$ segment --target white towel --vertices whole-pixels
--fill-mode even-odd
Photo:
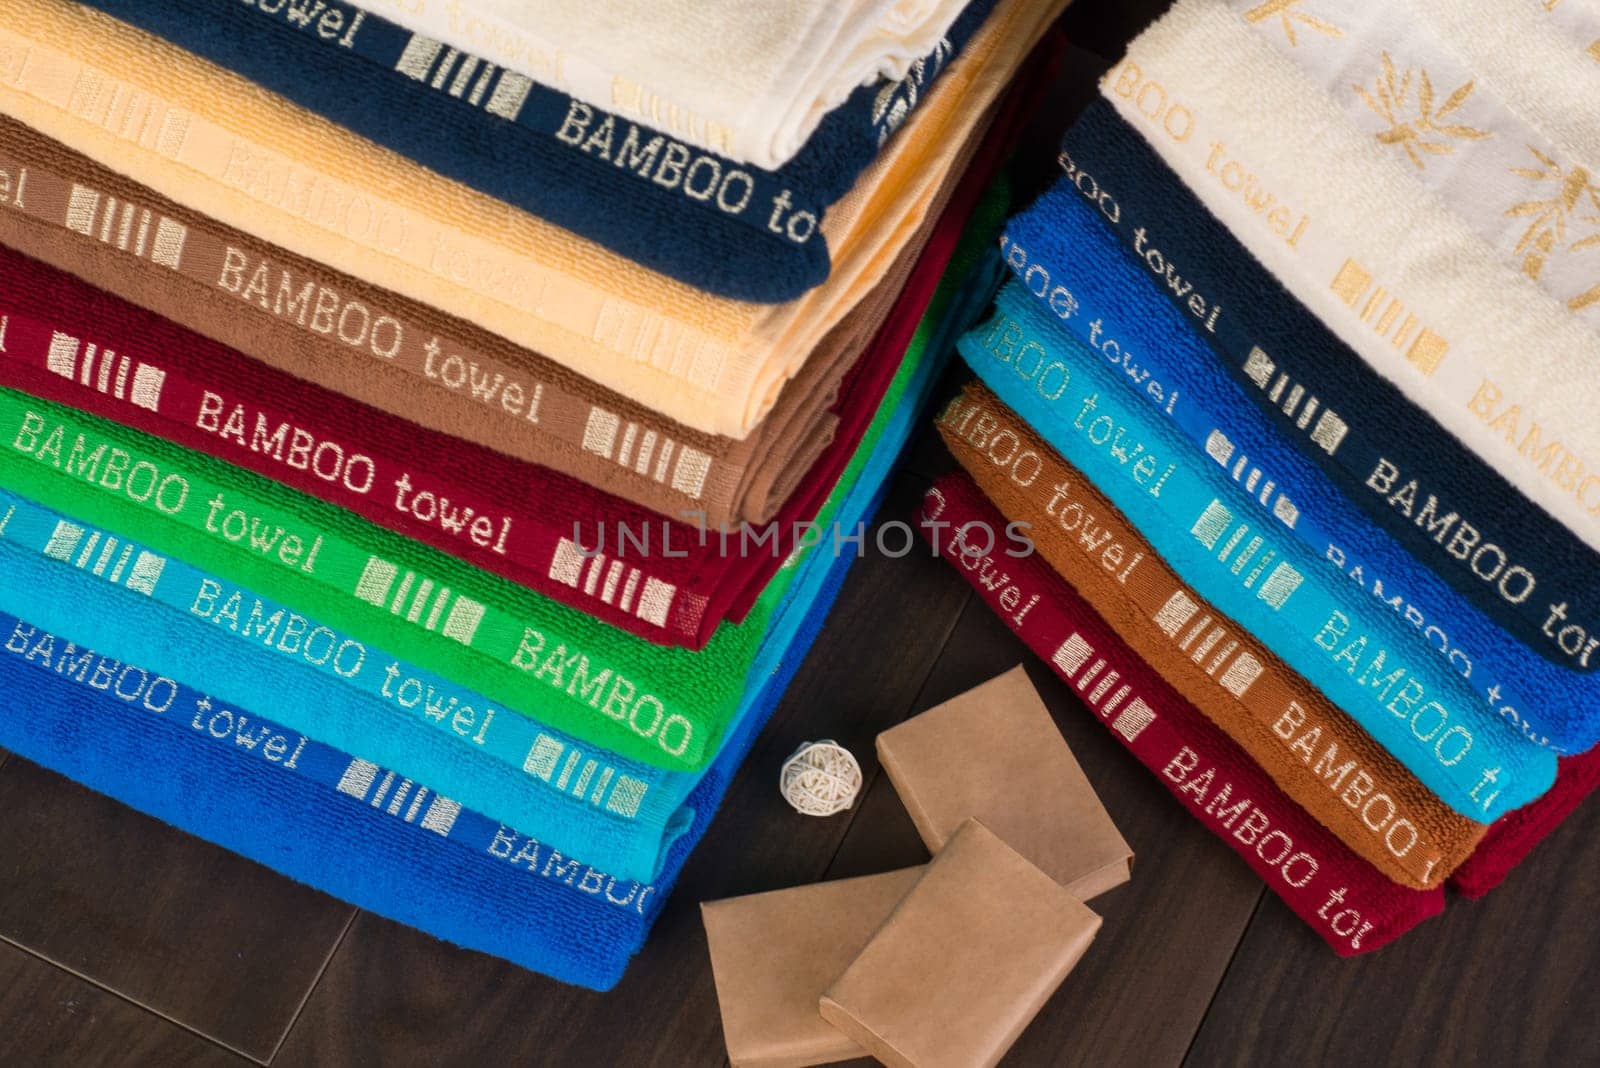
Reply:
[[[965,5],[963,0],[666,0],[538,0],[357,0],[357,5],[410,29],[559,89],[597,107],[632,118],[725,157],[768,169],[778,169],[798,152],[827,112],[841,104],[853,89],[881,77],[902,78],[913,63],[933,50]]]
[[[1494,82],[1483,78],[1463,58],[1474,49],[1437,32],[1409,3],[1381,0],[1337,4],[1324,0],[1299,7],[1322,20],[1323,28],[1289,34],[1258,0],[1230,0],[1231,6],[1269,43],[1322,86],[1357,126],[1408,167],[1498,252],[1503,262],[1524,273],[1591,326],[1600,329],[1600,185],[1595,158],[1574,156],[1496,94]],[[1571,52],[1569,42],[1555,41],[1561,52]],[[1590,104],[1600,120],[1599,97]]]
[[[1600,339],[1527,277],[1501,264],[1491,248],[1414,178],[1410,165],[1356,127],[1328,95],[1251,30],[1222,0],[1180,0],[1168,14],[1132,43],[1125,59],[1102,79],[1102,92],[1249,249],[1378,372],[1590,545],[1600,545]],[[1298,6],[1267,0],[1276,9]]]
[[[1600,33],[1589,33],[1600,21],[1600,14],[1589,0],[1413,0],[1417,13],[1441,34],[1463,49],[1463,56],[1477,76],[1573,158],[1600,163]]]

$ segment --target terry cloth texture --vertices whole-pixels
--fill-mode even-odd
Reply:
[[[424,810],[398,809],[397,792],[408,784],[413,803],[424,788],[385,769],[312,742],[299,752],[294,770],[259,753],[229,743],[228,720],[239,723],[246,711],[213,705],[201,731],[191,727],[203,696],[185,690],[185,716],[154,715],[144,704],[148,685],[137,707],[76,681],[71,673],[14,655],[10,644],[0,656],[0,684],[12,696],[0,718],[0,737],[8,748],[158,818],[350,902],[462,946],[493,954],[570,983],[602,990],[612,988],[643,941],[756,734],[771,712],[820,627],[852,558],[824,559],[830,570],[780,656],[775,655],[734,737],[689,800],[695,823],[673,847],[660,878],[649,886],[618,879],[436,794]],[[270,722],[256,719],[253,728],[290,736]]]
[[[1343,957],[1370,952],[1443,910],[1443,889],[1410,890],[1388,880],[1297,805],[1228,736],[1175,692],[1160,672],[1138,659],[1108,625],[1036,556],[1016,559],[987,550],[977,537],[961,535],[974,524],[998,531],[1007,521],[961,472],[942,478],[925,497],[920,532],[967,580],[992,611],[1063,679],[1124,747],[1153,773],[1172,796],[1242,858],[1285,903]]]
[[[1456,47],[1478,81],[1511,105],[1562,150],[1593,170],[1600,165],[1600,129],[1595,124],[1594,103],[1600,96],[1600,9],[1586,0],[1538,0],[1528,3],[1503,5],[1484,0],[1410,0],[1418,16]]]
[[[562,729],[558,715],[645,762],[689,772],[707,764],[739,698],[764,625],[795,572],[782,570],[744,625],[723,627],[704,653],[655,647],[395,536],[264,479],[101,421],[4,390],[0,406],[15,408],[18,434],[5,452],[3,483],[38,501],[251,588],[272,590],[289,608],[316,617],[445,677],[469,678],[485,697]],[[917,326],[895,381],[818,521],[826,525],[887,426],[905,416],[896,401],[925,377],[930,327]],[[35,443],[44,453],[18,451],[32,440],[21,428],[42,411],[91,433],[75,456],[62,429],[59,457],[48,433]],[[217,593],[190,610],[235,631],[249,618],[247,600]],[[985,236],[998,225],[992,203],[973,221],[973,234]],[[248,547],[250,519],[273,548]],[[951,297],[937,295],[929,315],[942,310]],[[156,475],[165,492],[145,483]],[[382,552],[358,548],[352,537]],[[665,701],[653,688],[666,685]]]
[[[1015,279],[1002,291],[994,320],[961,340],[961,351],[993,391],[1104,493],[1194,590],[1252,633],[1353,718],[1455,811],[1484,823],[1541,795],[1553,781],[1556,757],[1492,714],[1457,675],[1428,652],[1420,636],[1390,609],[1328,569],[1302,544],[1254,516],[1255,507],[1241,487],[1127,393],[1103,360],[1054,324]]]
[[[1269,42],[1331,95],[1357,127],[1411,167],[1412,173],[1497,251],[1502,261],[1529,277],[1593,328],[1600,325],[1600,188],[1592,178],[1600,157],[1555,144],[1496,92],[1497,79],[1481,77],[1465,56],[1476,50],[1434,30],[1418,13],[1432,4],[1366,3],[1343,5],[1327,24],[1339,32],[1299,32],[1292,43],[1282,26],[1251,15],[1261,9],[1257,0],[1228,1]],[[1503,26],[1490,53],[1515,57],[1510,67],[1542,72],[1579,65],[1581,58],[1552,28],[1507,50]],[[1600,90],[1599,65],[1586,80]],[[1532,4],[1523,4],[1525,20],[1537,20]],[[1578,87],[1573,82],[1562,86],[1563,96],[1571,97]]]
[[[796,298],[827,278],[830,256],[818,222],[870,163],[890,131],[931,91],[933,82],[993,10],[996,0],[972,2],[926,56],[909,66],[903,79],[861,86],[825,121],[800,156],[778,172],[746,167],[594,107],[379,17],[333,0],[316,9],[182,0],[156,5],[125,0],[94,0],[93,7],[162,37],[444,175],[559,225],[642,265],[712,293],[742,300],[777,302]]]
[[[747,437],[821,338],[876,284],[927,214],[935,191],[965,140],[1062,4],[1004,0],[923,104],[822,224],[835,258],[831,279],[802,299],[774,308],[719,299],[643,269],[549,224],[442,178],[135,29],[62,0],[19,0],[0,11],[0,40],[28,57],[17,79],[0,86],[0,110],[187,205],[300,254],[473,321],[691,427],[738,438]],[[150,121],[125,124],[131,104]],[[92,98],[74,95],[74,87],[93,84]]]
[[[1600,784],[1600,747],[1583,754],[1562,758],[1555,785],[1539,800],[1505,815],[1492,826],[1478,850],[1452,877],[1451,886],[1469,897],[1478,898],[1497,886],[1524,860],[1534,847],[1557,828]]]
[[[619,877],[648,881],[656,875],[668,848],[694,817],[683,804],[699,778],[619,758],[488,702],[469,688],[429,673],[267,598],[240,591],[253,610],[237,628],[221,627],[192,609],[233,593],[235,587],[189,565],[0,489],[0,535],[6,550],[1,606],[59,634],[178,679],[210,678],[214,697],[244,709],[267,708],[286,727],[342,749],[355,750],[397,772]],[[240,724],[240,745],[257,736]]]
[[[1289,669],[1265,647],[1193,591],[1076,468],[1062,461],[1032,430],[976,382],[951,403],[938,422],[939,431],[973,480],[1009,519],[1026,522],[1039,555],[1089,603],[1131,647],[1253,758],[1292,799],[1388,878],[1419,890],[1437,887],[1474,849],[1487,827],[1452,812],[1360,726]]]
[[[672,841],[701,813],[681,803],[695,777],[668,773],[608,756],[583,761],[563,736],[544,732],[452,684],[383,655],[268,601],[261,604],[259,627],[219,629],[195,613],[186,587],[205,579],[184,564],[58,518],[30,530],[29,503],[9,494],[0,521],[0,549],[8,556],[0,607],[31,612],[31,619],[128,661],[148,665],[177,678],[212,678],[219,698],[244,708],[270,706],[285,722],[331,745],[358,749],[411,779],[452,785],[448,795],[520,829],[552,848],[599,863],[610,872],[657,872]],[[1005,209],[1005,185],[998,183],[980,206],[948,275],[915,333],[907,366],[920,365],[911,382],[912,405],[903,411],[882,411],[868,437],[879,445],[870,461],[851,465],[862,480],[883,478],[939,362],[977,311],[956,297],[976,250],[988,247]],[[750,676],[754,687],[769,669],[770,633]],[[848,504],[856,508],[864,491],[858,480]],[[474,757],[477,748],[508,767]],[[778,626],[793,622],[782,608]]]
[[[838,417],[829,410],[848,365],[842,333],[833,331],[786,385],[768,418],[744,441],[695,431],[473,326],[220,225],[57,145],[19,123],[0,117],[0,206],[0,240],[289,374],[346,395],[403,419],[571,476],[668,517],[703,510],[708,525],[769,521],[835,433]]]
[[[796,562],[801,579],[765,643],[736,730],[687,803],[696,816],[690,830],[675,842],[652,893],[627,898],[627,888],[504,827],[483,851],[496,862],[462,871],[459,855],[423,833],[397,840],[374,831],[398,832],[397,822],[371,804],[317,790],[294,794],[268,763],[241,755],[237,746],[206,747],[209,756],[162,751],[149,761],[133,760],[122,736],[92,752],[80,748],[103,717],[80,715],[53,697],[36,706],[65,713],[53,725],[35,716],[0,715],[0,743],[176,825],[359,905],[475,949],[495,953],[566,981],[605,990],[613,986],[648,931],[692,848],[703,834],[726,788],[820,627],[854,556],[813,552]],[[981,206],[967,242],[915,333],[906,365],[918,368],[906,388],[907,404],[881,409],[849,474],[851,488],[839,511],[841,523],[853,526],[870,516],[957,332],[966,326],[956,315],[971,309],[956,290],[974,253],[996,231],[1005,209],[1005,187],[997,186]],[[114,640],[130,634],[113,620],[106,630]],[[14,669],[16,658],[0,654],[0,674]],[[416,866],[401,870],[393,860],[404,856]],[[13,711],[31,711],[36,703],[16,702]],[[94,622],[95,617],[75,613],[74,624]],[[439,896],[440,885],[458,890]],[[180,726],[174,733],[194,742]]]
[[[475,1],[468,10],[445,0],[366,0],[356,6],[530,79],[673,135],[698,147],[767,169],[782,166],[807,144],[827,113],[852,99],[858,87],[881,78],[900,79],[937,46],[966,5],[956,0],[807,0],[775,6],[737,2],[655,5],[629,0],[600,8],[572,0],[531,5],[510,0]]]
[[[857,352],[835,328],[784,388],[774,409],[751,436],[742,442],[690,430],[471,326],[291,255],[180,207],[5,118],[0,118],[0,207],[0,240],[308,382],[314,382],[412,422],[550,468],[673,518],[702,513],[707,526],[771,521],[837,433],[839,383]],[[1059,46],[1046,42],[1004,100],[973,167],[967,168],[971,138],[954,169],[966,171],[942,214],[937,211],[950,183],[942,186],[933,208],[942,221],[918,262],[928,267],[945,258],[985,181],[1014,138]],[[894,287],[902,257],[878,289]]]
[[[798,476],[833,435],[836,418],[826,411],[843,368],[828,358],[843,351],[824,342],[788,384],[763,424],[743,442],[694,431],[475,327],[220,225],[57,145],[19,123],[0,117],[0,205],[0,240],[270,365],[415,423],[572,476],[666,516],[702,509],[709,524],[769,520]]]
[[[1064,139],[1061,162],[1074,186],[1097,205],[1099,217],[1161,282],[1156,288],[1195,321],[1197,333],[1215,350],[1216,360],[1302,455],[1316,463],[1341,492],[1425,565],[1513,635],[1518,607],[1535,607],[1537,631],[1522,642],[1585,681],[1563,684],[1557,671],[1506,659],[1515,649],[1471,642],[1410,600],[1404,613],[1435,646],[1449,649],[1451,662],[1467,676],[1500,715],[1534,741],[1565,751],[1582,752],[1600,738],[1600,706],[1581,689],[1600,662],[1585,655],[1587,636],[1600,628],[1600,555],[1525,499],[1511,484],[1390,386],[1277,283],[1106,103],[1091,105]],[[1358,570],[1345,545],[1328,554],[1357,582],[1392,604],[1396,574]],[[1572,699],[1530,704],[1529,694],[1561,694],[1564,684]]]
[[[739,541],[630,507],[582,483],[416,427],[256,364],[60,274],[5,251],[0,254],[0,317],[11,313],[0,368],[0,381],[179,442],[322,498],[653,642],[702,648],[725,617],[741,618],[794,544],[796,522],[810,518],[843,467],[865,421],[883,397],[904,350],[873,343],[854,374],[844,404],[851,435],[829,443],[763,548],[741,552]],[[876,293],[856,311],[882,321],[895,294]],[[123,360],[138,379],[118,390]],[[928,285],[938,277],[936,263],[927,267]],[[635,541],[622,542],[623,527]]]
[[[1194,445],[1215,461],[1262,506],[1262,517],[1280,523],[1341,574],[1370,578],[1384,603],[1412,624],[1452,669],[1471,681],[1485,698],[1490,690],[1521,713],[1536,725],[1564,716],[1572,705],[1600,700],[1600,679],[1546,659],[1558,652],[1554,641],[1539,631],[1549,612],[1541,607],[1535,620],[1504,606],[1504,628],[1424,566],[1379,528],[1276,428],[1219,366],[1203,335],[1225,310],[1199,296],[1192,278],[1178,275],[1182,248],[1158,248],[1151,234],[1133,241],[1154,257],[1139,256],[1111,232],[1097,201],[1064,179],[1009,224],[1002,240],[1010,267],[1054,318],[1126,376],[1123,383],[1145,399]],[[1339,415],[1322,408],[1324,422],[1310,428],[1312,436],[1330,437]],[[1088,187],[1114,196],[1116,181],[1100,187],[1091,172],[1075,171]],[[1481,579],[1457,565],[1458,580],[1483,588]],[[1156,265],[1173,269],[1172,277],[1153,273]],[[1530,740],[1544,741],[1543,733],[1529,731]]]
[[[1102,92],[1183,178],[1217,216],[1364,360],[1520,488],[1524,494],[1593,545],[1600,545],[1600,424],[1592,416],[1600,396],[1593,370],[1600,358],[1600,337],[1523,274],[1499,263],[1492,249],[1415,180],[1411,163],[1359,129],[1299,70],[1216,0],[1183,0],[1133,43],[1125,60],[1102,80]],[[1168,101],[1159,119],[1148,116],[1158,98]]]

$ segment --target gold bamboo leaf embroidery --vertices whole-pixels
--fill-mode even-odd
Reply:
[[[1515,247],[1515,254],[1522,257],[1521,269],[1530,278],[1538,281],[1546,264],[1553,256],[1564,252],[1570,254],[1600,246],[1600,189],[1591,173],[1584,167],[1563,168],[1557,161],[1529,145],[1529,151],[1539,166],[1511,168],[1511,172],[1536,188],[1536,196],[1513,205],[1503,213],[1511,218],[1528,218],[1528,224]],[[1596,301],[1596,288],[1568,303],[1574,310]]]
[[[1491,133],[1450,119],[1470,98],[1476,84],[1470,80],[1455,88],[1436,107],[1434,88],[1426,69],[1398,71],[1386,50],[1380,57],[1382,67],[1371,89],[1357,84],[1354,88],[1360,100],[1389,126],[1376,135],[1381,144],[1400,146],[1419,171],[1425,168],[1424,155],[1445,155],[1455,153],[1458,141],[1486,139]]]
[[[1295,29],[1297,23],[1326,36],[1337,38],[1343,37],[1344,31],[1334,24],[1299,9],[1300,0],[1266,0],[1256,6],[1245,11],[1242,16],[1247,22],[1255,24],[1277,17],[1289,45],[1294,48],[1298,44]]]

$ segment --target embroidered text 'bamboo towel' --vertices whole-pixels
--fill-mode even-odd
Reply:
[[[887,134],[931,91],[933,82],[993,10],[996,0],[971,2],[930,54],[910,65],[903,80],[861,87],[825,121],[799,158],[776,173],[710,154],[551,89],[336,0],[325,0],[314,21],[294,8],[178,0],[158,5],[120,0],[96,0],[90,5],[162,37],[463,184],[533,213],[653,270],[722,296],[770,303],[793,299],[827,278],[828,242],[816,223],[872,160]]]
[[[1393,612],[1329,569],[1299,542],[1254,517],[1255,506],[1225,473],[1130,397],[1097,356],[1051,322],[1015,279],[1001,292],[1000,310],[988,325],[962,339],[961,352],[996,393],[1101,490],[1198,594],[1245,627],[1372,734],[1456,812],[1483,823],[1540,795],[1553,781],[1555,757],[1494,716],[1458,676],[1429,652],[1420,637]]]
[[[1286,796],[1236,744],[1172,690],[1162,676],[1130,653],[1122,642],[1041,559],[1005,557],[972,532],[983,527],[1000,530],[1007,521],[961,473],[943,477],[925,497],[920,532],[960,571],[991,610],[1085,700],[1086,707],[1214,834],[1238,854],[1294,912],[1343,956],[1371,952],[1443,909],[1443,890],[1412,891],[1390,882]]]
[[[694,814],[682,807],[699,776],[652,767],[583,744],[539,722],[498,707],[470,689],[412,665],[333,627],[249,590],[237,590],[250,615],[237,627],[219,626],[194,610],[198,598],[233,597],[237,589],[185,563],[79,519],[62,516],[0,488],[0,531],[7,554],[0,607],[101,651],[177,678],[204,678],[217,699],[246,708],[270,708],[276,721],[333,746],[353,750],[559,849],[621,877],[648,881],[655,877],[672,841],[686,829]],[[241,723],[242,745],[257,733]]]
[[[353,805],[361,819],[377,820],[346,835],[319,809],[320,797],[291,812],[281,787],[268,784],[255,794],[270,800],[251,808],[249,791],[232,782],[221,790],[195,792],[180,770],[186,762],[170,751],[144,762],[127,759],[131,749],[116,737],[87,763],[71,763],[72,746],[87,738],[83,724],[104,721],[71,713],[61,721],[67,729],[26,737],[8,728],[42,724],[38,718],[3,716],[4,744],[207,838],[227,845],[372,910],[419,925],[445,938],[507,957],[570,981],[605,989],[617,982],[630,954],[638,947],[692,846],[704,832],[727,784],[815,635],[853,557],[811,553],[798,562],[807,575],[795,586],[813,591],[808,598],[796,596],[790,604],[809,604],[805,611],[783,612],[752,677],[767,680],[761,694],[738,720],[739,728],[690,799],[695,824],[675,845],[652,894],[617,884],[503,826],[486,848],[489,868],[453,879],[437,867],[401,870],[393,861],[397,855],[420,862],[437,835],[395,841],[370,833],[373,827],[400,827],[369,803]],[[907,391],[908,405],[881,414],[866,437],[872,454],[850,468],[855,480],[841,511],[841,523],[852,524],[872,514],[892,465],[962,321],[951,316],[966,305],[953,299],[961,272],[954,269],[916,333],[908,363],[922,365]],[[599,909],[579,919],[583,937],[566,937],[569,926],[526,904],[530,876],[576,886],[581,909]],[[1002,188],[983,212],[984,227],[992,229],[1004,209]],[[495,903],[492,874],[504,871],[511,882],[502,882],[513,904]],[[606,909],[630,907],[640,916],[617,921]],[[132,633],[108,618],[110,635],[125,637]],[[623,926],[618,937],[607,937],[606,918]],[[460,886],[460,894],[436,896],[440,885]],[[44,707],[69,712],[64,702],[46,699]],[[237,759],[239,748],[225,743],[220,749]],[[257,768],[248,757],[234,767]],[[12,659],[0,655],[0,672]]]
[[[203,732],[184,717],[156,716],[147,699],[179,698],[178,687],[148,680],[136,707],[84,681],[99,678],[90,666],[81,680],[40,660],[38,634],[21,656],[15,655],[13,627],[0,658],[0,677],[7,692],[20,695],[0,716],[0,739],[6,747],[196,835],[218,843],[361,907],[417,926],[429,933],[579,985],[609,990],[643,942],[692,847],[703,834],[729,782],[822,623],[851,558],[827,561],[832,567],[780,658],[776,657],[738,732],[691,799],[695,825],[675,845],[660,879],[650,886],[619,880],[498,822],[490,821],[379,766],[326,747],[277,730],[296,767],[272,758],[280,749],[263,747],[259,754],[232,743],[226,731],[245,711],[211,705],[199,720],[204,695],[185,693]],[[117,664],[103,669],[122,679],[130,675]],[[254,720],[256,729],[275,730],[271,721]],[[406,786],[413,809],[398,794]]]
[[[1009,518],[1028,523],[1039,554],[1143,657],[1158,668],[1179,692],[1240,744],[1295,801],[1392,880],[1416,888],[1434,888],[1466,858],[1487,828],[1450,810],[1352,719],[1291,671],[1272,652],[1194,592],[1076,468],[1066,463],[982,385],[973,384],[940,416],[939,431],[972,478]]]
[[[672,134],[692,144],[761,167],[780,167],[801,149],[827,112],[844,102],[855,88],[878,77],[901,78],[915,61],[931,52],[964,6],[959,0],[845,0],[807,0],[775,7],[731,1],[655,4],[627,0],[600,8],[574,0],[529,5],[511,0],[482,0],[466,8],[441,0],[365,0],[355,5],[588,102]]]
[[[60,0],[17,0],[0,13],[0,49],[17,63],[0,64],[0,109],[183,203],[308,257],[467,318],[695,428],[742,438],[760,421],[816,344],[876,283],[926,214],[936,189],[965,140],[1060,5],[1006,0],[940,80],[936,90],[823,223],[835,256],[831,280],[801,299],[773,309],[718,299],[653,274],[556,228],[436,176],[139,31]],[[136,101],[152,122],[125,128],[121,101]],[[73,92],[86,78],[100,88],[86,106]]]
[[[0,480],[37,501],[198,565],[233,583],[276,591],[282,601],[448,678],[470,679],[483,695],[620,754],[679,770],[696,770],[710,759],[744,686],[750,656],[788,574],[782,573],[746,624],[722,628],[702,653],[653,646],[558,604],[264,479],[136,432],[7,390],[0,390],[5,442]],[[240,627],[250,606],[225,597],[205,597],[195,606],[224,626]]]
[[[1413,611],[1402,614],[1452,670],[1471,678],[1476,671],[1480,691],[1492,688],[1538,723],[1561,718],[1572,705],[1600,700],[1600,675],[1576,672],[1559,662],[1557,645],[1540,629],[1548,614],[1539,602],[1513,607],[1476,573],[1444,553],[1458,588],[1452,588],[1382,531],[1251,402],[1241,386],[1229,380],[1203,336],[1225,309],[1220,305],[1196,307],[1177,297],[1193,285],[1151,277],[1151,259],[1134,255],[1104,226],[1105,214],[1070,182],[1064,180],[1008,225],[1004,241],[1010,266],[1062,326],[1125,373],[1128,386],[1240,483],[1261,506],[1263,519],[1280,524],[1342,574],[1370,575],[1391,605],[1396,596]],[[1336,410],[1321,407],[1322,421],[1312,427],[1314,397],[1302,412],[1312,438],[1333,442],[1343,421]],[[1181,252],[1170,244],[1154,251],[1158,262],[1184,263],[1160,259]],[[1441,646],[1428,626],[1452,639]],[[1462,594],[1477,594],[1472,605]]]
[[[1301,71],[1216,0],[1183,0],[1132,44],[1125,60],[1102,80],[1102,92],[1234,233],[1373,368],[1592,546],[1600,546],[1600,424],[1592,416],[1600,397],[1593,369],[1600,364],[1600,338],[1523,274],[1499,263],[1490,246],[1417,186],[1410,163],[1358,129]]]
[[[1365,2],[1341,5],[1328,24],[1339,32],[1300,32],[1292,43],[1280,25],[1251,16],[1260,6],[1253,0],[1229,0],[1231,6],[1269,42],[1325,89],[1360,129],[1400,160],[1496,250],[1502,260],[1531,279],[1594,328],[1600,326],[1600,188],[1592,178],[1599,156],[1573,155],[1574,150],[1555,143],[1510,104],[1460,51],[1467,43],[1460,37],[1437,34],[1416,12],[1431,5]],[[1578,60],[1567,43],[1551,32],[1543,49],[1534,41],[1495,35],[1494,55],[1519,52],[1525,80],[1566,58],[1570,67]],[[1600,85],[1600,66],[1588,80]]]
[[[676,519],[702,513],[707,526],[771,520],[836,434],[838,386],[858,348],[842,326],[829,333],[756,431],[742,442],[695,432],[479,329],[277,249],[180,207],[10,120],[0,120],[0,240],[297,377],[330,388],[402,418],[556,470]],[[972,204],[1018,130],[1033,90],[1021,83],[1006,96],[975,167],[966,167],[971,137],[952,170],[965,172],[917,264],[930,271],[946,257]],[[906,262],[902,254],[874,294],[894,289]],[[1049,62],[1035,60],[1022,75],[1030,85],[1041,81]],[[936,213],[955,174],[934,198]],[[926,278],[913,287],[925,293],[934,283]]]
[[[144,430],[285,483],[654,642],[700,648],[725,618],[740,619],[796,542],[795,524],[812,519],[890,384],[914,321],[909,310],[867,345],[844,400],[845,432],[820,453],[763,549],[741,551],[741,543],[681,521],[670,523],[568,478],[409,424],[259,365],[58,273],[0,249],[0,309],[0,381]],[[876,293],[857,311],[881,319],[892,303],[889,293]],[[917,287],[924,300],[942,264],[928,264]]]
[[[1156,288],[1196,324],[1221,366],[1271,420],[1281,436],[1332,479],[1342,493],[1424,564],[1492,618],[1513,621],[1520,602],[1535,606],[1536,640],[1553,664],[1497,667],[1515,647],[1479,643],[1472,655],[1449,623],[1408,601],[1397,608],[1484,696],[1497,713],[1537,743],[1579,752],[1600,738],[1600,707],[1581,693],[1597,666],[1588,636],[1600,622],[1600,556],[1574,534],[1525,499],[1511,484],[1380,377],[1277,283],[1105,102],[1087,109],[1063,141],[1062,165],[1073,184],[1105,224],[1160,282]],[[1396,574],[1363,570],[1342,545],[1329,545],[1327,554],[1352,580],[1388,604],[1396,594]],[[1565,684],[1571,697],[1530,706],[1527,694],[1560,694]],[[1583,674],[1562,684],[1565,671]]]

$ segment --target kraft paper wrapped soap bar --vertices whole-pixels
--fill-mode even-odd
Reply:
[[[879,758],[930,852],[937,853],[964,820],[974,817],[1082,901],[1129,880],[1133,854],[1096,795],[1021,665],[881,734],[876,741]]]
[[[819,1014],[891,1068],[967,1068],[996,1065],[1085,952],[1099,928],[1101,918],[975,819],[962,824],[855,960],[820,999]]]
[[[924,871],[920,867],[705,903],[702,909],[728,1052],[734,1068],[798,1068],[867,1056],[866,1051],[822,1019],[817,1008],[822,993],[847,968]]]

